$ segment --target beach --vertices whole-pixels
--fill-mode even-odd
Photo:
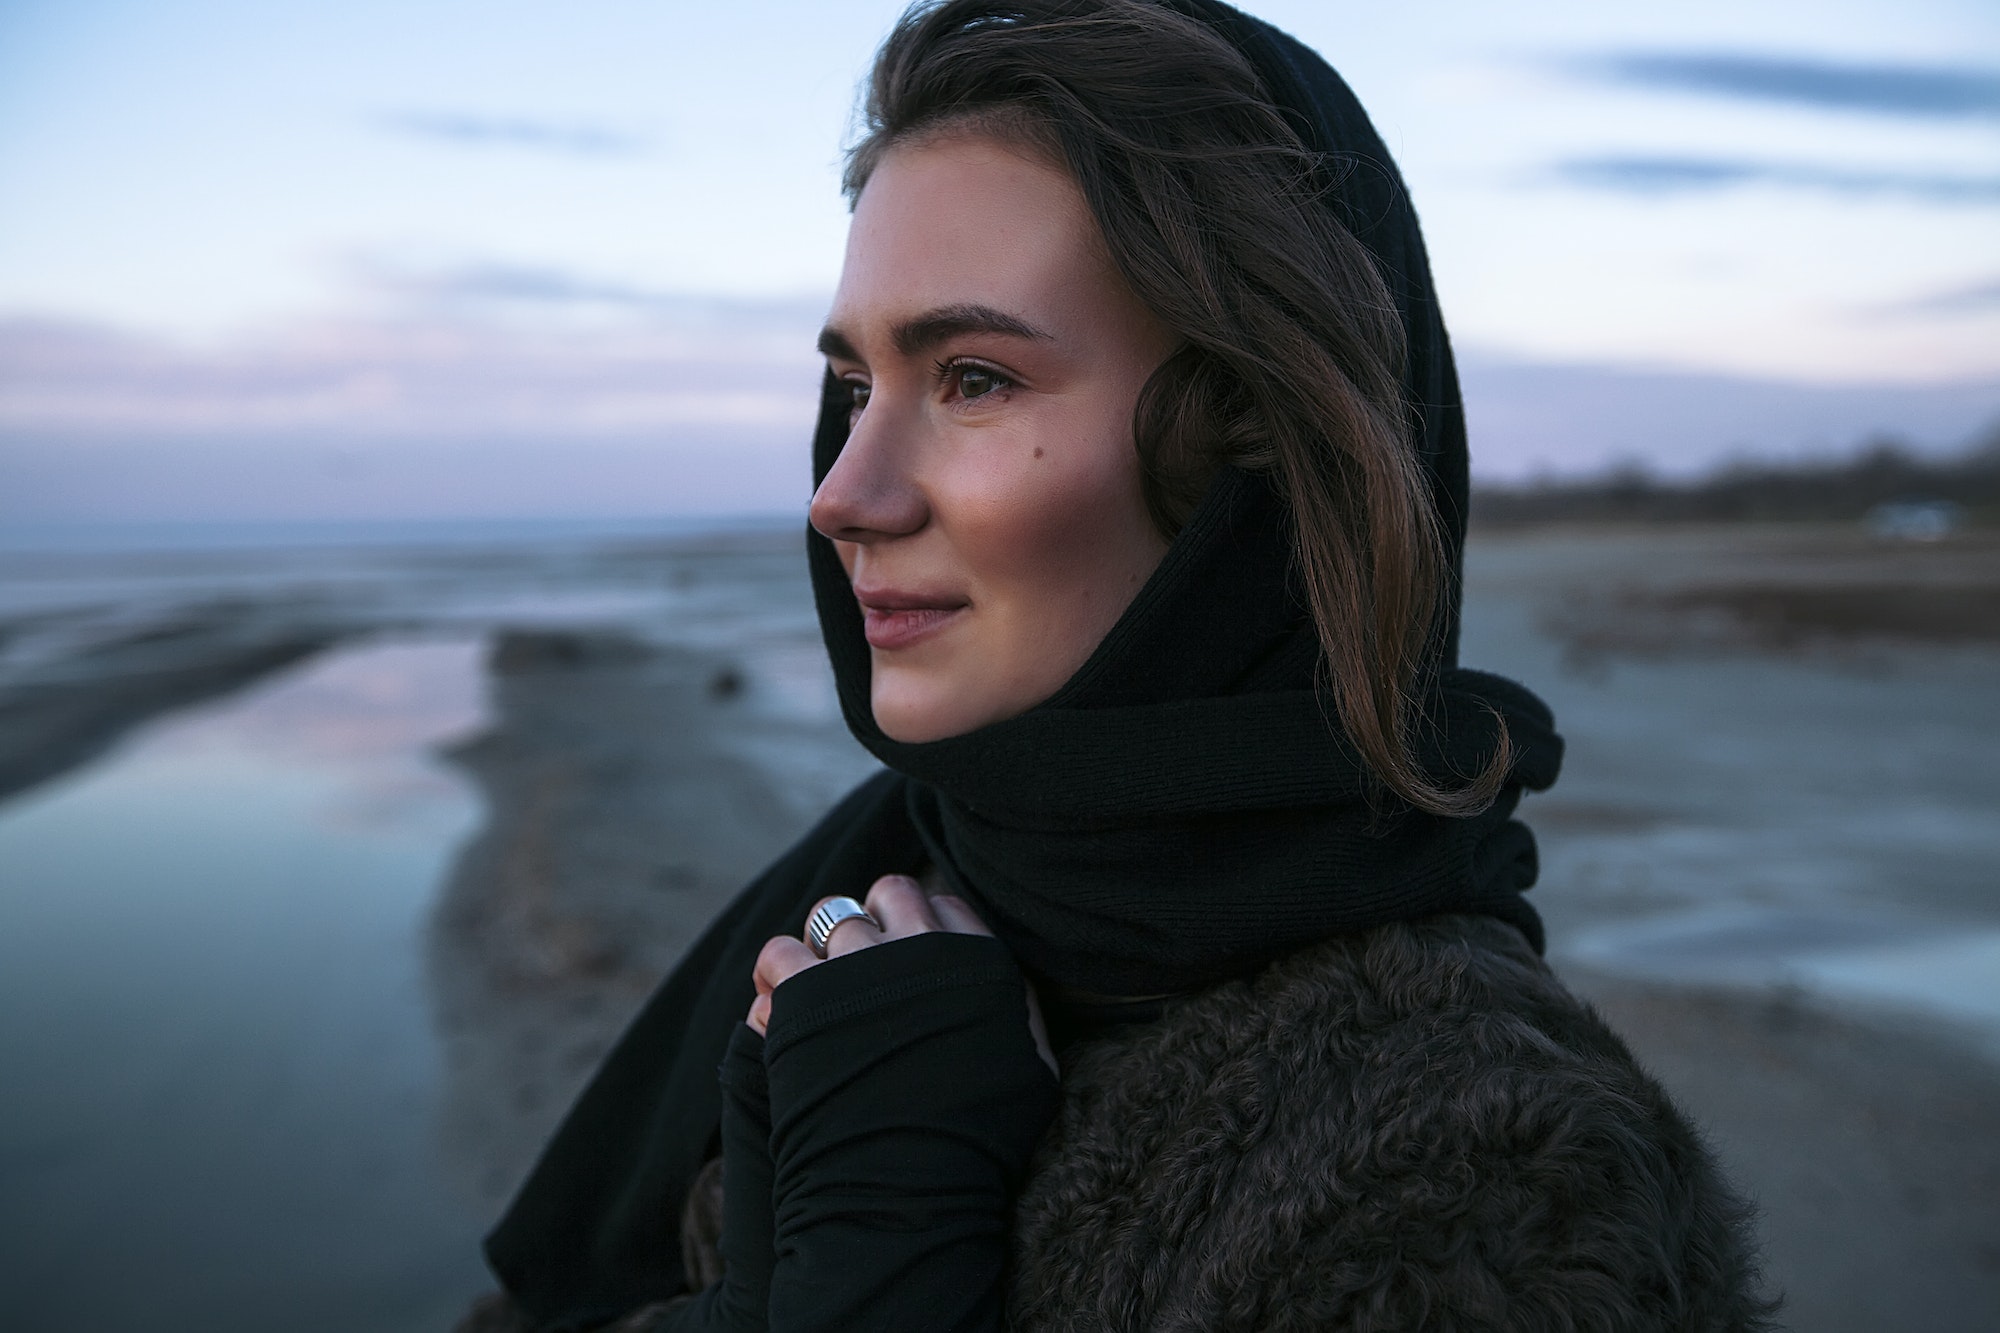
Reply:
[[[0,937],[50,962],[10,973],[4,1057],[50,1087],[97,1078],[106,1112],[63,1139],[59,1096],[7,1094],[0,1139],[21,1189],[0,1202],[1,1323],[58,1330],[138,1317],[167,1328],[432,1327],[480,1285],[475,1245],[564,1108],[638,1004],[733,892],[873,765],[843,729],[821,657],[795,529],[746,527],[731,533],[256,557],[186,554],[137,572],[106,557],[7,556],[0,574],[0,738],[16,796],[0,808],[0,881],[17,884]],[[1562,781],[1522,807],[1541,840],[1550,959],[1707,1130],[1729,1171],[1761,1208],[1770,1279],[1796,1329],[1986,1329],[2000,1303],[2000,973],[2000,703],[1991,687],[2000,658],[2000,544],[1976,531],[1936,543],[1886,543],[1843,525],[1508,530],[1475,535],[1467,560],[1464,662],[1527,682],[1552,703],[1570,748]],[[178,1059],[112,1075],[78,1073],[76,1050],[118,1049],[116,1006],[89,1008],[60,982],[106,965],[94,935],[152,911],[134,864],[102,863],[96,917],[70,919],[75,865],[123,819],[172,854],[196,754],[211,782],[223,753],[326,778],[348,823],[301,816],[318,867],[356,846],[395,845],[372,874],[404,885],[351,956],[398,960],[354,984],[306,974],[307,993],[348,995],[241,1048],[206,1030],[234,1011],[187,1004]],[[237,1095],[223,1110],[258,1129],[266,1159],[399,1145],[378,1192],[423,1195],[391,1209],[359,1186],[347,1234],[273,1211],[259,1228],[282,1273],[349,1272],[371,1287],[366,1324],[312,1309],[310,1281],[188,1280],[189,1265],[240,1266],[242,1238],[220,1235],[209,1251],[164,1244],[173,1208],[154,1206],[147,1228],[114,1223],[120,1193],[166,1188],[168,1151],[141,1113],[167,1096],[189,1122],[283,1050],[357,1049],[352,1069],[389,1044],[405,1074],[324,1149],[311,1136],[331,1132],[281,1092]],[[266,877],[299,890],[267,947],[323,950],[339,914],[297,868]],[[175,1274],[188,1295],[76,1291],[133,1269]],[[237,992],[285,1008],[286,960],[268,957]],[[409,1219],[406,1266],[353,1264]],[[145,997],[156,1023],[181,994],[170,976]],[[47,1240],[46,1210],[61,1205],[69,1241]],[[241,1202],[184,1195],[192,1212]]]

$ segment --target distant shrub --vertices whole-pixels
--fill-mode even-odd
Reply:
[[[1470,518],[1475,525],[1494,527],[1566,523],[1632,523],[1770,521],[1871,521],[1869,516],[1946,506],[1959,526],[2000,526],[2000,429],[1983,443],[1955,457],[1925,459],[1895,440],[1875,440],[1850,458],[1799,463],[1738,463],[1691,481],[1660,480],[1641,467],[1628,466],[1590,478],[1511,485],[1477,485],[1472,492]]]

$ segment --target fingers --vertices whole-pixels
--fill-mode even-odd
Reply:
[[[994,934],[970,905],[954,895],[938,895],[931,898],[930,905],[944,929],[959,933],[990,936]],[[1031,983],[1026,991],[1028,1024],[1038,1054],[1052,1072],[1060,1074],[1059,1065],[1053,1051],[1036,990]]]
[[[888,940],[946,929],[932,909],[930,900],[915,879],[905,875],[887,875],[877,880],[868,892],[864,905],[879,927],[859,917],[848,918],[834,927],[826,941],[826,956],[830,958],[854,952]]]
[[[942,929],[932,909],[929,898],[915,879],[906,875],[888,875],[879,878],[869,890],[864,904],[882,927],[881,934],[869,943],[876,943],[886,939],[897,939]]]
[[[992,932],[968,903],[954,895],[929,896],[915,878],[901,874],[883,876],[871,886],[864,904],[880,928],[859,916],[839,922],[827,938],[827,958],[841,956],[889,940],[937,931],[990,936]],[[782,936],[766,941],[752,973],[758,996],[745,1021],[762,1034],[769,1011],[769,996],[783,981],[821,961],[800,937]]]
[[[953,895],[937,895],[930,899],[930,906],[943,929],[957,933],[991,936],[993,933],[967,902]]]
[[[827,958],[846,955],[888,940],[939,931],[992,937],[993,933],[969,903],[955,895],[928,895],[914,877],[890,874],[875,881],[863,903],[880,928],[859,917],[842,920],[827,937]],[[800,936],[782,936],[769,939],[760,952],[752,975],[758,993],[744,1021],[761,1035],[766,1033],[774,992],[784,981],[821,961]],[[1052,1070],[1057,1069],[1035,991],[1029,986],[1027,998],[1028,1022],[1038,1053]]]
[[[831,958],[872,946],[886,937],[884,931],[865,917],[852,916],[839,921],[827,936],[825,944],[825,957]],[[863,903],[877,923],[882,920],[872,903]],[[826,899],[821,899],[812,909],[815,913]]]
[[[785,980],[819,961],[801,939],[791,936],[780,936],[769,939],[760,951],[753,972],[753,980],[760,997],[766,997]]]

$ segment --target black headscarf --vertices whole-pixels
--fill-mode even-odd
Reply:
[[[1032,977],[1097,993],[1148,994],[1186,990],[1239,974],[1335,933],[1448,911],[1488,913],[1514,923],[1540,948],[1541,923],[1521,895],[1536,877],[1534,840],[1512,814],[1521,792],[1553,782],[1561,755],[1548,710],[1522,687],[1457,667],[1457,605],[1467,482],[1465,434],[1456,378],[1415,215],[1396,169],[1351,92],[1320,58],[1289,37],[1214,0],[1167,0],[1171,7],[1211,25],[1244,53],[1307,143],[1335,164],[1328,203],[1376,258],[1403,315],[1409,348],[1404,387],[1418,424],[1422,463],[1449,542],[1448,616],[1436,644],[1424,766],[1446,781],[1482,768],[1504,719],[1517,759],[1499,799],[1481,816],[1453,820],[1403,808],[1371,782],[1315,682],[1319,645],[1295,578],[1284,501],[1262,475],[1225,468],[1128,611],[1078,673],[1052,699],[1023,715],[946,741],[903,745],[876,729],[869,700],[869,655],[858,607],[830,541],[808,532],[809,560],[824,633],[849,727],[891,770],[864,784],[732,903],[649,1002],[584,1093],[487,1244],[488,1259],[516,1300],[543,1321],[586,1324],[679,1290],[679,1203],[717,1138],[717,1063],[752,997],[751,967],[765,938],[798,931],[813,901],[832,892],[861,896],[877,876],[933,864],[977,906]],[[847,392],[829,375],[814,444],[815,478],[823,477],[847,439]]]

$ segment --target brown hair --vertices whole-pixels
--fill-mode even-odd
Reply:
[[[850,153],[844,186],[853,200],[889,148],[950,133],[986,133],[1049,158],[1076,178],[1116,266],[1137,296],[1182,342],[1143,390],[1134,421],[1148,504],[1157,527],[1170,539],[1188,518],[1220,465],[1274,473],[1292,514],[1297,565],[1321,644],[1329,686],[1348,738],[1383,785],[1420,809],[1469,815],[1489,804],[1507,768],[1507,745],[1468,787],[1449,791],[1431,778],[1411,752],[1420,686],[1446,562],[1443,534],[1411,441],[1413,419],[1400,387],[1406,336],[1395,302],[1371,256],[1324,202],[1332,164],[1306,146],[1241,53],[1203,23],[1144,0],[932,0],[909,9],[880,50],[869,84],[863,136]]]

